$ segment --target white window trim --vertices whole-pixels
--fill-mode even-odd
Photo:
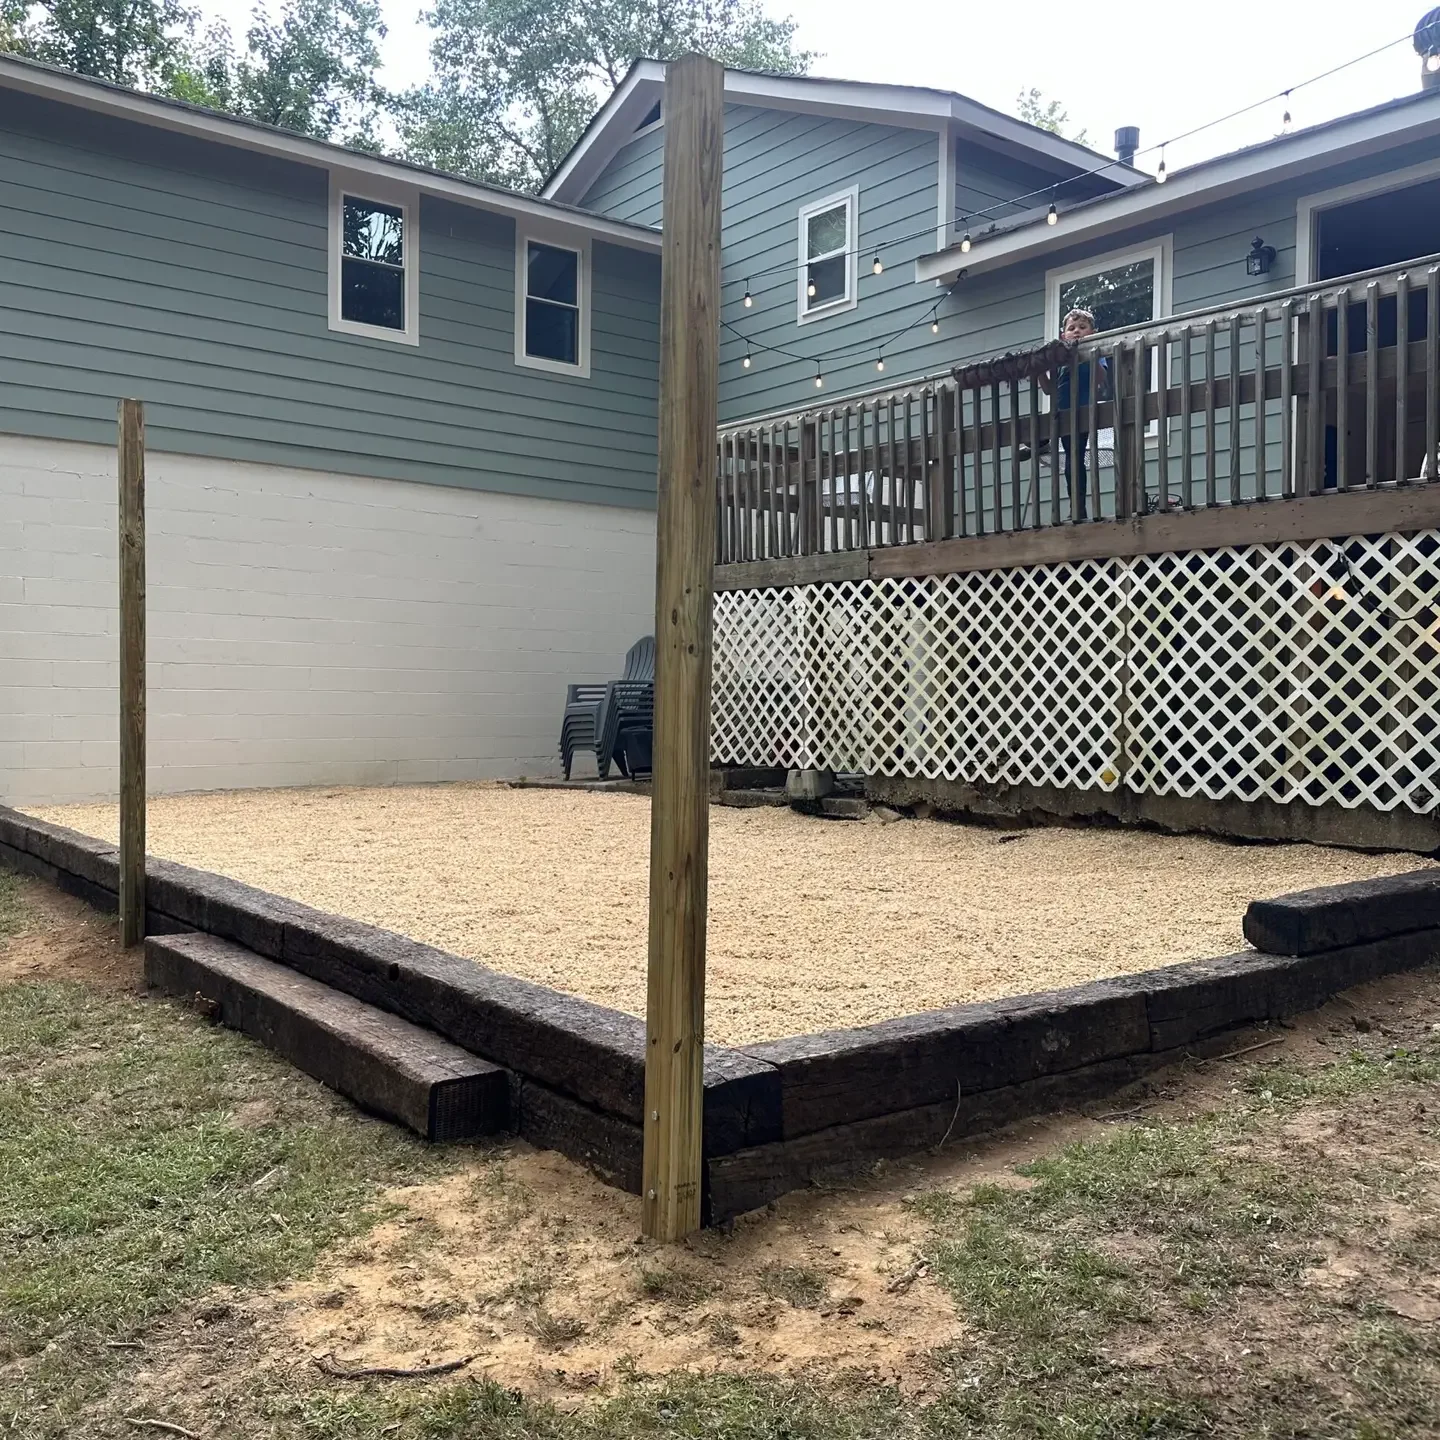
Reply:
[[[1173,313],[1173,235],[1167,234],[1143,245],[1091,256],[1061,268],[1046,271],[1045,316],[1045,336],[1047,340],[1058,338],[1061,321],[1059,302],[1060,290],[1065,283],[1106,269],[1134,263],[1148,258],[1156,263],[1155,310],[1152,321],[1158,322]]]
[[[331,170],[329,184],[328,261],[328,326],[331,331],[361,337],[415,346],[419,345],[419,301],[420,239],[418,190],[395,186],[367,177]],[[343,198],[347,197],[391,206],[402,210],[404,269],[403,293],[405,328],[401,330],[369,325],[341,318],[341,287],[343,228],[342,217]]]
[[[517,366],[582,379],[590,379],[591,371],[591,246],[590,236],[556,227],[516,224],[514,358]],[[533,242],[575,252],[579,258],[577,269],[577,296],[579,311],[578,340],[578,363],[571,364],[525,353],[526,275],[529,242]]]
[[[1301,197],[1297,200],[1295,243],[1295,282],[1297,286],[1314,284],[1316,223],[1320,212],[1346,202],[1381,194],[1440,175],[1440,158]]]
[[[854,309],[858,306],[858,263],[859,186],[855,185],[802,206],[799,211],[797,233],[797,323],[803,325]],[[807,221],[812,216],[834,208],[842,203],[847,207],[846,295],[840,299],[807,309]]]

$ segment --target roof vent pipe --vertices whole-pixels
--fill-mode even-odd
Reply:
[[[1114,139],[1114,148],[1119,161],[1128,166],[1133,166],[1139,144],[1140,132],[1138,127],[1126,126],[1116,129]]]

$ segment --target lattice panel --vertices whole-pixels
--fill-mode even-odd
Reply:
[[[713,753],[719,763],[807,767],[973,782],[1023,782],[1182,795],[1433,810],[1440,802],[1440,535],[1424,534],[1252,547],[951,575],[720,593],[715,602]]]

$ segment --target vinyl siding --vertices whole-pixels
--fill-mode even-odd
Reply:
[[[122,393],[146,400],[150,447],[162,451],[634,507],[654,506],[658,360],[658,259],[618,247],[593,244],[592,376],[588,381],[545,374],[514,365],[514,226],[508,217],[427,198],[420,205],[420,344],[415,347],[333,333],[327,318],[327,172],[6,93],[0,97],[0,320],[9,341],[0,356],[0,432],[67,440],[113,442],[115,402]]]
[[[662,126],[623,145],[593,185],[581,203],[586,207],[615,219],[658,227],[662,219],[663,164],[664,130]]]

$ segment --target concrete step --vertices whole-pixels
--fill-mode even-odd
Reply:
[[[767,807],[786,808],[790,804],[783,789],[724,789],[716,795],[715,802],[721,805],[738,808],[758,808]]]
[[[245,1033],[370,1112],[405,1125],[429,1141],[454,1141],[506,1129],[509,1117],[509,1088],[507,1072],[428,1031],[229,942],[199,932],[147,938],[145,961],[146,983],[177,997],[201,1000],[215,1020]]]

